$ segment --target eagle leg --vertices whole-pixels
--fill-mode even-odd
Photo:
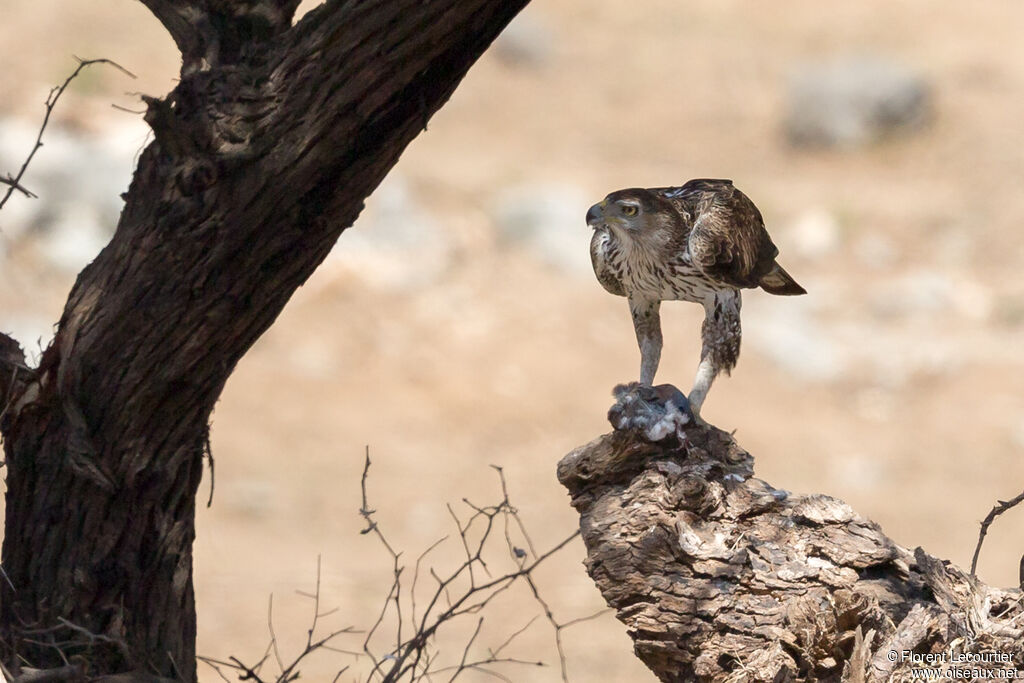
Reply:
[[[701,423],[700,410],[713,382],[719,373],[724,371],[727,375],[736,364],[739,355],[741,336],[740,315],[741,299],[739,290],[725,290],[717,292],[705,300],[705,319],[702,326],[702,348],[701,359],[691,391],[688,397],[693,415]]]
[[[688,397],[692,414],[699,423],[704,423],[699,413],[702,405],[719,370],[715,365],[712,356],[705,345],[695,378],[693,387]]]
[[[659,315],[660,300],[636,297],[629,297],[629,303],[637,339],[641,354],[641,364],[640,383],[651,387],[659,364],[663,341]]]

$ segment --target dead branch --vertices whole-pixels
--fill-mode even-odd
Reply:
[[[261,659],[254,665],[247,665],[237,658],[232,656],[226,661],[199,655],[197,659],[211,668],[224,680],[229,680],[225,674],[224,670],[232,670],[237,673],[240,680],[249,680],[255,683],[289,683],[300,678],[300,666],[312,655],[320,651],[329,651],[346,654],[357,655],[354,651],[338,648],[332,644],[343,635],[360,633],[350,626],[334,630],[324,635],[319,635],[317,631],[320,619],[335,612],[336,610],[321,611],[320,606],[321,576],[321,562],[318,556],[315,587],[312,593],[298,591],[298,594],[313,601],[313,612],[304,648],[286,664],[279,650],[277,638],[273,623],[273,596],[271,596],[268,607],[268,628],[270,635],[270,641]],[[262,669],[272,652],[279,671],[270,678],[261,674]],[[347,670],[347,666],[339,670],[335,679]]]
[[[1020,591],[993,588],[918,548],[913,552],[894,543],[876,525],[839,500],[823,495],[799,495],[775,488],[753,476],[753,459],[729,434],[710,426],[690,426],[657,442],[643,438],[644,424],[617,430],[571,452],[559,463],[558,474],[580,516],[589,574],[634,641],[636,655],[663,681],[902,681],[924,666],[922,657],[945,658],[938,667],[953,678],[966,667],[1005,677],[1024,666],[1024,598]]]
[[[514,543],[510,528],[512,522],[520,529],[523,541],[532,550],[533,546],[515,506],[510,501],[502,468],[494,467],[499,476],[502,498],[496,505],[480,506],[463,499],[471,514],[463,520],[449,504],[448,509],[457,530],[464,559],[451,573],[442,576],[430,569],[437,584],[423,611],[417,616],[415,590],[410,590],[407,595],[409,620],[405,628],[410,635],[403,639],[401,634],[406,618],[403,612],[400,554],[395,552],[378,525],[368,504],[366,484],[370,461],[367,451],[362,481],[363,505],[360,512],[367,521],[366,533],[373,532],[392,557],[394,581],[378,620],[367,634],[364,650],[374,663],[369,679],[379,675],[384,682],[415,681],[449,673],[451,682],[467,671],[483,671],[486,667],[499,664],[543,665],[539,662],[503,656],[503,652],[534,620],[512,634],[497,647],[489,649],[487,655],[473,660],[470,653],[483,625],[483,617],[479,617],[474,630],[464,647],[459,664],[441,666],[430,642],[444,626],[463,617],[481,613],[492,600],[518,582],[526,583],[555,630],[557,654],[562,665],[563,679],[568,681],[560,634],[565,625],[557,623],[531,576],[540,564],[575,538],[576,534],[571,535],[543,554],[529,553]],[[493,576],[484,552],[500,521],[510,561],[515,568],[500,576]],[[391,608],[397,629],[394,646],[381,656],[372,647],[373,638]],[[422,558],[441,543],[443,539],[430,547],[416,561],[412,585],[417,586]],[[488,578],[484,581],[476,572],[480,572]],[[471,536],[478,527],[477,538]]]
[[[1006,512],[1024,501],[1024,490],[1019,495],[1007,501],[998,501],[981,523],[977,544],[973,553],[970,572],[973,577],[975,575],[981,549],[989,528],[998,516]],[[1021,558],[1021,569],[1019,579],[1021,589],[1024,590],[1024,557]]]
[[[11,188],[18,191],[28,198],[38,198],[38,195],[35,194],[22,186],[8,173],[7,177],[0,177],[0,184],[8,185]]]
[[[545,666],[541,661],[514,656],[508,652],[514,642],[540,618],[539,614],[506,636],[498,645],[482,649],[479,644],[485,627],[487,609],[496,597],[523,583],[552,627],[563,680],[569,680],[561,636],[564,629],[597,616],[592,615],[563,622],[557,621],[535,580],[534,573],[541,564],[576,538],[577,531],[541,554],[537,554],[517,510],[510,500],[503,471],[497,467],[502,497],[496,504],[480,506],[464,499],[468,514],[447,506],[458,534],[459,559],[454,569],[444,573],[424,566],[424,559],[450,539],[446,536],[429,546],[414,562],[411,581],[401,554],[387,538],[375,517],[376,511],[370,507],[367,485],[371,462],[367,451],[361,482],[362,499],[359,513],[367,523],[361,534],[374,535],[388,554],[393,580],[371,627],[365,633],[358,652],[335,647],[329,642],[339,635],[360,633],[349,628],[334,632],[322,639],[313,637],[319,620],[334,611],[320,612],[320,565],[318,560],[316,589],[312,594],[299,593],[314,600],[314,610],[304,650],[287,665],[277,650],[277,638],[269,618],[271,638],[263,658],[249,666],[233,656],[226,661],[203,657],[199,658],[226,680],[225,671],[234,671],[240,678],[258,683],[286,683],[299,677],[301,661],[318,650],[328,650],[357,658],[364,655],[371,666],[364,680],[388,683],[446,680],[450,683],[473,671],[509,681],[498,669],[507,666],[528,667]],[[440,652],[435,643],[437,635],[457,622],[465,622],[472,618],[473,629],[456,657]],[[499,575],[493,544],[503,542],[510,567]],[[267,661],[277,663],[277,673],[269,675],[262,671]],[[425,573],[434,579],[434,586],[425,588],[421,579]],[[390,636],[385,626],[393,626]]]
[[[7,191],[0,200],[0,208],[1,210],[16,189],[29,198],[37,198],[35,194],[24,188],[21,184],[22,179],[36,153],[43,145],[42,139],[49,122],[52,113],[58,101],[72,81],[87,67],[97,64],[107,64],[117,69],[132,78],[136,76],[112,60],[102,58],[96,59],[83,60],[76,57],[78,64],[77,68],[59,85],[51,89],[45,102],[45,113],[34,144],[15,176],[8,174],[6,178],[0,178],[0,182],[8,186]]]

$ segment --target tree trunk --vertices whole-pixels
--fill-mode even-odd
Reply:
[[[663,681],[911,681],[911,668],[932,668],[965,669],[1024,673],[1024,596],[1021,591],[994,589],[918,548],[912,552],[887,539],[878,525],[858,515],[847,504],[824,495],[793,495],[753,477],[753,459],[730,435],[712,427],[667,425],[660,401],[649,388],[646,395],[623,395],[609,415],[621,428],[569,453],[559,464],[558,475],[579,512],[589,574],[634,641],[635,654]]]
[[[84,655],[92,675],[134,671],[187,681],[195,680],[195,615],[192,575],[195,500],[212,408],[237,361],[275,319],[296,288],[307,279],[405,148],[447,98],[472,64],[527,0],[329,1],[291,26],[297,0],[143,0],[171,33],[184,56],[180,83],[165,99],[145,98],[155,141],[142,154],[113,240],[77,278],[53,340],[37,369],[28,369],[18,346],[0,334],[0,420],[7,463],[7,507],[0,582],[0,637],[6,666],[60,667],[67,656]]]

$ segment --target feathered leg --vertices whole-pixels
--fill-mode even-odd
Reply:
[[[711,386],[718,373],[724,371],[727,375],[736,364],[739,355],[741,336],[740,315],[741,299],[739,290],[726,290],[717,292],[705,300],[705,319],[702,326],[702,352],[693,387],[688,397],[692,413],[699,419],[699,412]]]
[[[641,366],[640,383],[648,386],[652,385],[660,360],[662,345],[662,336],[659,311],[660,301],[656,300],[630,297],[629,302],[637,339],[641,354]]]

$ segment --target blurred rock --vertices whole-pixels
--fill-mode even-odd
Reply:
[[[932,106],[930,87],[922,76],[908,67],[877,56],[848,56],[823,63],[802,64],[796,68],[789,82],[784,125],[788,140],[794,145],[816,146],[859,147],[900,132],[915,130],[928,121]]]
[[[592,275],[592,267],[589,254],[590,229],[586,225],[584,217],[588,203],[580,188],[549,185],[524,185],[510,188],[501,194],[495,203],[491,213],[502,240],[507,243],[521,245],[533,252],[542,262],[564,272],[580,275]]]
[[[500,60],[511,66],[520,66],[535,67],[548,62],[552,54],[553,38],[549,29],[536,15],[527,9],[516,17],[495,40],[492,49]]]
[[[10,241],[35,240],[51,267],[75,273],[93,259],[113,234],[123,205],[120,194],[127,190],[134,167],[135,156],[145,142],[149,130],[141,120],[127,119],[124,124],[97,135],[49,126],[43,137],[43,147],[37,152],[21,184],[37,195],[37,200],[15,194],[0,213],[0,229]],[[38,123],[8,119],[0,121],[0,173],[16,173],[30,151],[38,133]]]
[[[800,215],[789,228],[787,246],[792,246],[801,257],[808,259],[819,259],[833,254],[841,247],[842,239],[839,221],[829,212],[821,208],[809,210]]]
[[[365,281],[376,286],[396,290],[407,290],[436,282],[451,265],[453,248],[451,238],[440,226],[428,209],[417,200],[406,179],[398,173],[390,173],[367,201],[366,208],[353,226],[344,232],[330,256],[330,266],[349,270]]]

